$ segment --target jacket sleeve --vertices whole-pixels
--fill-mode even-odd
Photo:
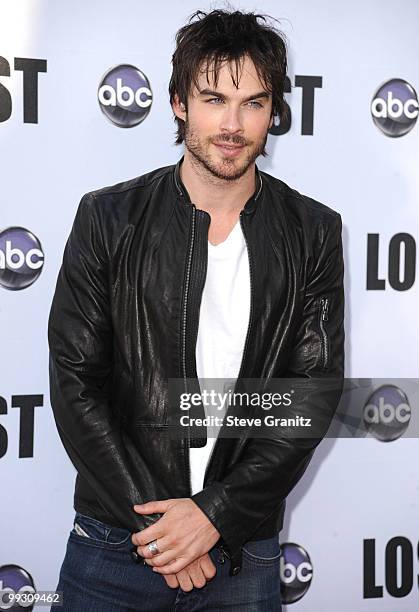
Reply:
[[[112,329],[109,300],[107,256],[94,196],[87,193],[81,200],[66,244],[53,298],[48,323],[50,400],[59,434],[66,451],[76,469],[90,484],[105,509],[114,516],[117,524],[137,532],[151,523],[148,519],[135,513],[132,506],[143,501],[136,484],[142,467],[142,461],[130,438],[123,433],[112,410],[110,396],[112,365]]]
[[[294,437],[281,430],[266,438],[248,438],[240,459],[222,481],[214,482],[196,494],[192,498],[216,527],[231,557],[239,556],[241,548],[273,513],[277,512],[306,469],[321,438]],[[306,394],[298,406],[298,413],[309,415],[320,409],[328,422],[324,431],[324,435],[336,409],[342,392],[344,369],[344,289],[343,282],[344,268],[341,232],[342,222],[340,215],[336,213],[326,227],[318,256],[307,282],[301,323],[296,335],[295,342],[288,366],[288,371],[283,378],[304,379],[310,384],[314,378],[327,377],[333,378],[332,392],[324,393],[320,391]],[[327,322],[328,344],[327,369],[319,358],[320,339],[319,330],[319,316],[321,300],[326,295],[329,299],[329,317]]]

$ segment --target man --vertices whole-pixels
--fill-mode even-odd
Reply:
[[[245,433],[235,438],[177,437],[168,434],[169,379],[231,378],[235,379],[343,377],[344,309],[341,218],[338,213],[256,168],[255,159],[266,154],[265,145],[275,114],[283,118],[286,106],[283,97],[287,61],[284,42],[279,32],[256,14],[215,10],[207,14],[198,11],[178,33],[169,90],[178,130],[177,143],[185,143],[184,155],[175,166],[162,167],[138,178],[86,194],[81,200],[65,250],[49,319],[51,401],[60,437],[77,471],[74,505],[76,514],[57,588],[63,590],[65,610],[80,610],[280,610],[278,533],[282,529],[286,497],[303,474],[320,439],[290,438],[278,432],[264,439]],[[336,392],[326,406],[331,418],[339,396]],[[309,415],[314,411],[310,400],[298,406]]]

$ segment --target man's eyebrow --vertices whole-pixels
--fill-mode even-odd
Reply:
[[[217,97],[223,99],[228,99],[228,97],[221,93],[213,90],[208,89],[204,89],[199,91],[199,95],[204,96],[212,96]],[[245,102],[256,99],[262,98],[266,98],[266,99],[270,97],[270,95],[267,91],[263,90],[252,95],[246,97],[241,101]]]

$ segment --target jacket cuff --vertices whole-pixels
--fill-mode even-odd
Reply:
[[[238,512],[226,497],[220,483],[213,483],[191,497],[192,499],[215,527],[220,534],[223,548],[229,558],[236,558],[240,556],[242,546],[248,539],[248,534],[245,533],[238,520]]]
[[[191,498],[197,505],[219,532],[221,537],[220,548],[230,561],[229,576],[235,576],[241,571],[242,561],[242,546],[247,539],[239,527],[235,510],[226,498],[221,485],[218,483],[214,483],[191,497]]]

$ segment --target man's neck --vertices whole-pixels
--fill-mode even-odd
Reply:
[[[212,174],[185,149],[184,159],[180,167],[180,177],[187,190],[191,200],[199,209],[207,211],[209,214],[225,216],[238,214],[255,191],[256,187],[255,163],[251,165],[243,176],[236,180],[230,181],[218,178]]]

